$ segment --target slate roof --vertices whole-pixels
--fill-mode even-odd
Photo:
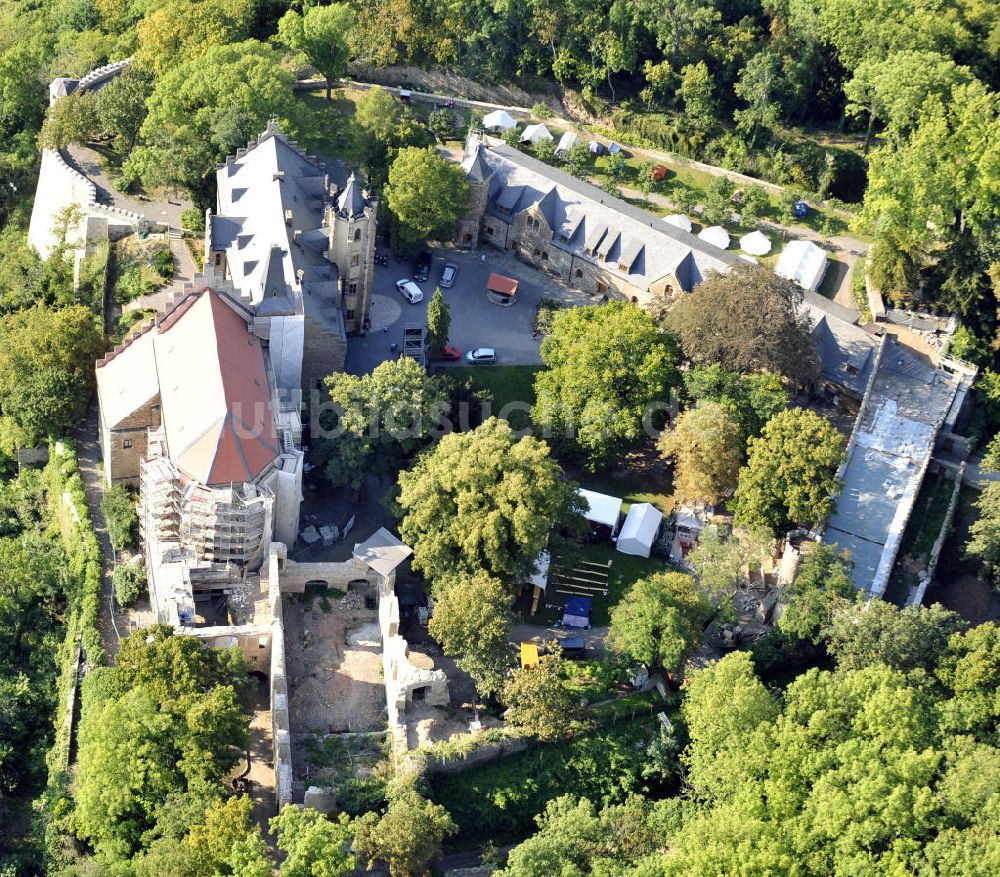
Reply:
[[[230,273],[237,288],[256,304],[265,297],[265,287],[274,285],[276,277],[283,276],[286,287],[293,291],[293,299],[316,292],[309,284],[337,281],[336,266],[324,259],[321,246],[317,249],[313,233],[323,225],[324,175],[343,185],[347,182],[346,170],[339,164],[321,163],[305,155],[272,124],[255,143],[217,170],[218,210],[211,218],[210,239],[213,248],[225,250]],[[297,275],[303,273],[301,288]],[[275,248],[282,252],[277,259]]]
[[[529,156],[499,141],[490,139],[483,143],[472,143],[463,166],[470,179],[491,179],[487,212],[506,221],[537,203],[554,233],[552,245],[601,264],[602,269],[626,279],[635,286],[642,288],[672,273],[687,292],[711,271],[725,272],[737,262],[737,257],[611,196],[594,186]],[[618,267],[619,256],[624,253],[625,270]]]
[[[811,334],[821,361],[823,377],[843,387],[859,397],[863,396],[874,366],[879,339],[859,327],[824,313],[820,315],[813,325]]]

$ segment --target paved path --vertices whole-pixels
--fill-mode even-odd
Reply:
[[[112,576],[114,565],[113,554],[100,501],[104,489],[104,485],[99,438],[97,401],[95,397],[90,403],[85,420],[75,433],[77,445],[79,471],[84,484],[88,509],[99,544],[102,560],[102,586],[98,624],[103,646],[110,660],[117,653],[120,640],[112,613],[112,601],[113,591]]]
[[[97,187],[97,202],[141,214],[154,223],[162,223],[172,229],[181,230],[180,216],[183,211],[191,206],[191,202],[185,198],[177,198],[155,199],[144,196],[134,196],[121,193],[116,190],[113,182],[106,172],[100,151],[88,145],[73,145],[67,146],[63,153],[69,164],[88,178]]]

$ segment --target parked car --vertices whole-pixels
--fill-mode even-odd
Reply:
[[[443,352],[439,358],[442,361],[447,361],[451,362],[460,361],[461,357],[461,351],[459,348],[452,346],[446,346]]]
[[[411,304],[416,304],[422,301],[424,296],[423,293],[411,279],[401,279],[396,282],[397,288],[404,298]]]
[[[418,282],[425,282],[428,280],[430,271],[432,258],[430,252],[424,250],[418,256],[415,264],[414,273],[414,279]]]
[[[443,289],[451,288],[454,284],[458,271],[458,266],[450,262],[445,264],[443,268],[439,285]]]
[[[466,353],[466,362],[471,365],[491,364],[495,364],[497,360],[495,349],[486,347],[482,347],[474,349]]]

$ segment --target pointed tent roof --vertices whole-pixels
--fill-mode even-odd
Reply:
[[[772,245],[771,241],[759,229],[744,235],[740,239],[740,248],[751,255],[758,256],[764,255],[770,252]]]
[[[723,250],[728,248],[730,241],[730,236],[722,226],[712,226],[702,230],[696,237]]]
[[[505,110],[497,110],[486,115],[483,119],[483,124],[485,128],[500,128],[506,130],[515,127],[517,123]]]
[[[362,191],[361,184],[352,172],[345,186],[337,198],[337,210],[341,215],[353,217],[362,215],[367,207],[367,201]]]
[[[684,214],[672,214],[661,217],[663,221],[683,230],[683,231],[690,232],[692,231],[692,224],[690,219]]]

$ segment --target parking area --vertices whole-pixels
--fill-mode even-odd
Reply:
[[[570,305],[591,304],[590,296],[566,287],[544,273],[519,261],[511,255],[487,247],[479,251],[469,252],[446,248],[432,248],[433,260],[428,281],[418,284],[424,293],[424,300],[416,305],[409,304],[396,289],[396,280],[412,277],[413,261],[396,261],[390,256],[388,265],[375,267],[375,288],[371,311],[371,330],[365,335],[348,339],[346,371],[358,375],[368,373],[384,360],[394,357],[391,344],[401,347],[403,330],[406,325],[426,325],[427,304],[439,280],[445,263],[452,262],[460,268],[453,288],[441,290],[451,309],[450,344],[465,352],[476,347],[494,347],[500,365],[539,364],[540,338],[532,338],[536,308],[543,298],[553,298]],[[500,307],[487,300],[485,286],[489,274],[495,271],[519,280],[517,301],[512,307]]]

